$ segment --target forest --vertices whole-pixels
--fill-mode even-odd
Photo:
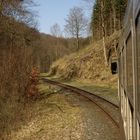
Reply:
[[[92,16],[91,21],[91,25],[92,35],[95,40],[97,39],[98,40],[103,38],[104,37],[109,36],[115,32],[116,31],[121,29],[123,24],[123,20],[125,12],[125,11],[127,4],[127,0],[109,0],[96,0],[94,5],[93,8]]]

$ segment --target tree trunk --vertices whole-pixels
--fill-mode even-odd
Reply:
[[[104,3],[103,0],[101,0],[101,20],[102,22],[101,21],[102,25],[103,41],[103,47],[104,53],[105,65],[108,65],[106,52],[106,48],[105,39],[106,35],[105,30],[105,25],[104,21],[105,21],[103,14]]]
[[[77,46],[77,51],[79,51],[79,46],[80,48],[79,43],[79,35],[77,34],[76,42]]]
[[[116,27],[116,13],[114,1],[113,1],[112,5],[113,13],[113,25],[114,23],[113,28],[114,28],[113,31],[115,32],[117,28]]]
[[[110,28],[109,35],[111,35],[112,34],[114,30],[113,29],[113,23],[112,18],[110,13]]]

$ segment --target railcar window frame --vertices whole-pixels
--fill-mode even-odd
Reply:
[[[140,123],[137,119],[137,140],[140,140]]]
[[[123,87],[126,93],[127,90],[126,85],[126,75],[127,77],[126,72],[126,46],[124,42],[122,51],[123,63]]]
[[[137,87],[138,85],[137,89],[137,93],[136,98],[137,96],[136,100],[137,98],[137,110],[138,108],[137,113],[137,117],[140,123],[140,101],[139,103],[140,99],[140,76],[139,71],[140,73],[140,67],[139,69],[140,65],[140,59],[139,61],[140,52],[140,43],[138,44],[139,41],[138,40],[140,36],[140,28],[137,26],[140,26],[139,23],[140,25],[140,9],[136,17],[135,23],[136,37],[136,43],[137,57],[137,75],[138,73],[137,78],[138,76],[137,81]],[[138,35],[137,28],[139,31],[139,37]]]
[[[123,55],[121,50],[120,57],[120,82],[122,88],[123,86]]]
[[[133,85],[134,87],[133,82],[133,62],[132,58],[133,60],[132,47],[133,43],[132,42],[133,37],[132,39],[133,35],[132,37],[132,33],[131,29],[127,37],[126,38],[125,44],[126,46],[126,88],[127,94],[131,102],[132,105],[133,103]]]
[[[130,101],[128,101],[128,105],[130,113],[129,111],[129,135],[130,139],[132,139],[133,140],[134,136],[133,130],[134,126],[134,121],[133,123],[134,117],[134,109]]]

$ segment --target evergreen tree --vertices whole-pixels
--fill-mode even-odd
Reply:
[[[115,6],[114,4],[116,12],[116,16],[118,23],[118,28],[119,30],[122,26],[122,23],[125,12],[125,11],[127,4],[127,0],[115,0]]]
[[[122,25],[122,22],[124,15],[127,3],[127,0],[96,0],[94,6],[93,5],[93,10],[91,20],[91,28],[94,40],[95,39],[101,39],[103,37],[102,28],[103,23],[104,21],[105,31],[105,36],[111,35],[114,31],[121,29]]]
[[[96,0],[94,6],[93,5],[93,10],[91,20],[91,27],[93,38],[93,40],[97,40],[102,39],[103,41],[103,45],[105,61],[107,62],[106,55],[106,45],[105,38],[110,35],[114,33],[116,30],[120,30],[122,27],[122,22],[124,15],[127,3],[127,0]]]

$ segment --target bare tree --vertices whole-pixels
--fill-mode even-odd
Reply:
[[[85,35],[84,32],[86,31],[88,23],[87,20],[84,15],[83,9],[82,9],[78,7],[75,7],[71,9],[70,10],[69,14],[66,20],[65,31],[71,35],[71,36],[76,38],[77,50],[79,50],[79,41],[81,36]]]
[[[37,14],[35,14],[35,11],[31,10],[31,8],[37,6],[33,1],[34,0],[2,0],[0,3],[0,17],[10,17],[12,19],[18,21],[16,22],[20,22],[24,23],[29,26],[34,28],[38,25],[37,24],[36,20]]]
[[[86,8],[90,10],[92,10],[93,6],[95,2],[95,0],[83,0],[84,4],[84,7],[86,4]]]
[[[56,37],[60,37],[62,34],[61,33],[61,29],[58,23],[55,23],[50,29],[51,34]]]

